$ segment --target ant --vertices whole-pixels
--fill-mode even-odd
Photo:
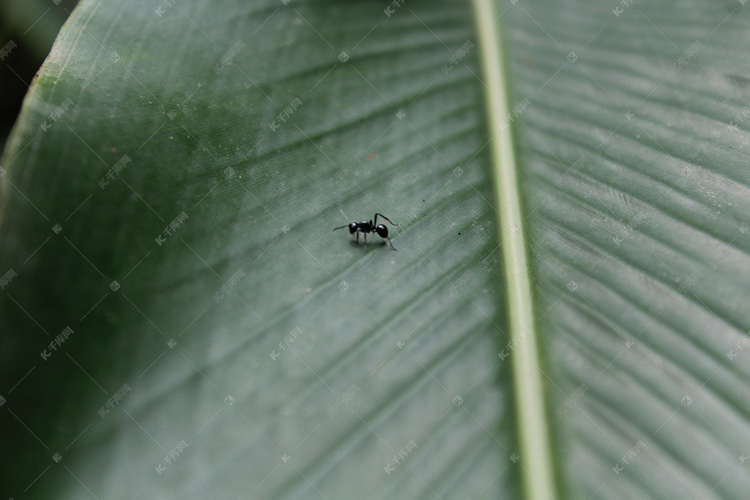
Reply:
[[[394,251],[397,250],[392,244],[390,238],[388,238],[388,228],[383,224],[377,224],[378,215],[392,224],[397,225],[382,214],[378,213],[375,213],[374,218],[367,221],[358,222],[353,222],[346,225],[334,228],[333,231],[348,227],[350,234],[356,234],[356,242],[359,243],[359,234],[360,232],[364,234],[364,241],[365,247],[367,246],[366,239],[366,234],[368,233],[375,232],[382,238],[386,239]]]

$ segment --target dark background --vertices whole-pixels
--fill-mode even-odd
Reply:
[[[79,0],[0,0],[0,49],[12,40],[17,46],[0,63],[0,152],[4,148],[7,138],[20,110],[24,97],[35,74],[48,54],[59,30]]]

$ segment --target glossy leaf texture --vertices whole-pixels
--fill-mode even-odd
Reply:
[[[3,158],[0,276],[9,276],[0,293],[0,323],[3,332],[0,445],[11,466],[2,469],[3,494],[17,498],[519,498],[519,464],[530,458],[516,444],[517,415],[511,391],[504,284],[496,228],[504,206],[493,206],[489,147],[498,131],[488,130],[483,76],[470,5],[462,3],[258,2],[117,2],[84,0],[67,23],[32,88]],[[748,264],[747,81],[748,8],[737,1],[706,4],[697,1],[601,4],[569,1],[496,5],[507,52],[513,112],[504,121],[515,133],[548,405],[561,498],[742,498],[748,489]],[[334,228],[378,213],[387,215],[396,253],[371,234],[366,248]]]
[[[389,15],[377,3],[83,1],[69,20],[29,94],[3,162],[2,264],[16,274],[2,292],[3,366],[2,450],[15,463],[1,472],[6,495],[21,498],[416,498],[433,492],[448,497],[494,498],[514,490],[512,413],[498,353],[504,340],[497,242],[484,144],[488,143],[475,50],[453,63],[450,58],[474,35],[470,9],[455,3],[403,6]],[[376,234],[356,246],[345,230],[332,233],[334,227],[371,218],[377,212],[387,215],[395,252]]]
[[[737,1],[712,4],[688,1],[602,4],[563,2],[540,6],[518,3],[508,24],[516,102],[528,99],[516,124],[530,232],[529,243],[539,300],[538,313],[549,366],[550,414],[558,433],[560,469],[572,498],[744,498],[750,486],[750,472],[747,467],[750,359],[747,354],[749,255],[748,215],[750,207],[747,142],[748,67],[745,56],[750,12]]]

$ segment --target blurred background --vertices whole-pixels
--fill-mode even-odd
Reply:
[[[24,97],[35,74],[48,54],[61,27],[79,0],[0,0],[0,97],[0,152],[4,148],[7,138],[20,110]]]

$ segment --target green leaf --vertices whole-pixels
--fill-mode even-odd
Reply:
[[[519,3],[509,21],[515,101],[530,100],[517,125],[523,188],[542,337],[548,365],[544,369],[557,436],[560,473],[572,498],[744,498],[750,484],[747,460],[749,419],[747,333],[750,327],[748,288],[750,181],[747,168],[747,66],[744,59],[750,13],[740,3],[715,4],[654,2],[626,7],[569,2],[539,7]]]
[[[18,274],[3,291],[2,316],[12,347],[4,351],[3,426],[12,430],[1,445],[19,459],[3,480],[12,496],[113,497],[311,498],[319,493],[328,498],[415,498],[431,490],[449,496],[492,498],[515,488],[510,458],[514,446],[505,385],[498,380],[498,348],[502,323],[495,228],[484,145],[487,141],[473,52],[447,75],[440,68],[473,34],[471,10],[447,3],[436,10],[403,6],[389,18],[378,4],[247,4],[215,6],[196,2],[130,5],[83,1],[63,30],[28,99],[4,160],[7,199],[2,262]],[[371,233],[367,248],[336,227],[378,213],[386,214],[396,252]],[[44,361],[40,354],[68,326],[74,332]],[[184,441],[175,458],[164,458]]]
[[[3,495],[15,498],[541,498],[742,498],[748,487],[748,281],[747,74],[748,15],[742,3],[707,5],[699,2],[597,5],[580,1],[468,5],[463,3],[137,2],[83,0],[66,25],[31,89],[2,159],[0,241],[0,323],[5,343],[0,353],[0,446],[11,465],[0,473]],[[396,252],[372,233],[366,248],[335,228],[376,214],[385,214]]]

